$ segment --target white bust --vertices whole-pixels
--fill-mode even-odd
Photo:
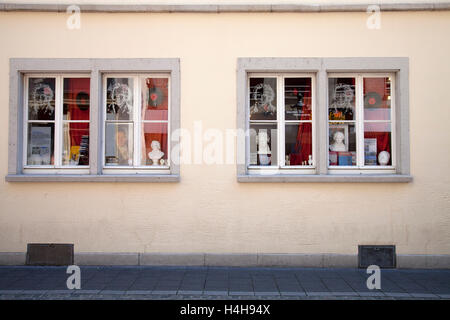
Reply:
[[[157,165],[159,164],[159,160],[164,156],[164,151],[163,153],[160,149],[161,147],[159,141],[155,140],[154,139],[151,143],[151,145],[152,151],[148,153],[148,157],[152,160],[152,165]]]
[[[378,156],[378,161],[380,165],[387,165],[389,162],[390,156],[389,152],[385,151],[381,151]]]
[[[339,152],[342,151],[346,151],[346,147],[344,143],[344,139],[345,139],[344,133],[337,131],[333,136],[333,144],[330,145],[330,150]]]

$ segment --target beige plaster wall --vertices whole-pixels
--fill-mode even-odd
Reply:
[[[66,58],[156,58],[177,57],[181,59],[181,127],[193,131],[194,121],[201,120],[204,128],[228,129],[236,127],[236,58],[242,57],[339,57],[406,56],[410,58],[410,106],[411,172],[415,181],[405,184],[347,184],[341,183],[237,184],[235,165],[181,165],[181,183],[13,183],[0,180],[0,252],[24,252],[29,242],[57,242],[74,243],[77,252],[152,252],[339,253],[356,254],[358,244],[395,244],[399,254],[450,254],[450,136],[449,131],[450,109],[449,94],[450,12],[414,12],[382,13],[381,30],[366,29],[367,13],[299,13],[141,14],[115,14],[87,13],[81,15],[81,30],[67,30],[66,25],[67,14],[61,13],[0,12],[0,110],[0,175],[7,175],[9,58],[15,57]]]

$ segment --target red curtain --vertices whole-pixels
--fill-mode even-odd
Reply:
[[[387,89],[386,91],[388,78],[364,78],[364,94],[373,93],[378,94],[381,99],[380,103],[372,109],[365,105],[365,120],[385,120],[390,119],[386,116],[386,112],[390,107],[388,96],[391,92]],[[373,129],[369,131],[364,131],[364,138],[375,138],[377,141],[377,155],[382,151],[388,151],[391,155],[390,130],[391,132],[390,124],[386,123],[379,123],[371,125]],[[390,158],[388,165],[392,164]]]
[[[64,100],[65,108],[67,108],[67,120],[89,120],[89,100],[86,101],[84,93],[90,96],[90,78],[66,78],[64,81]],[[70,142],[71,146],[79,146],[83,135],[89,135],[89,124],[85,123],[70,123],[69,128]]]
[[[290,165],[302,165],[303,162],[309,160],[309,155],[312,155],[312,123],[300,123],[298,127],[297,139],[295,146],[295,152],[290,154]],[[303,97],[303,105],[301,115],[299,120],[311,120],[311,90],[305,90]]]
[[[163,96],[160,104],[155,107],[147,105],[147,99],[143,104],[142,118],[146,120],[168,120],[168,78],[147,78],[145,82],[147,86],[147,95],[149,90],[156,87],[161,91]],[[167,134],[168,128],[167,123],[145,123],[143,126],[143,148],[144,148],[142,157],[148,162],[148,153],[152,150],[151,143],[154,140],[159,141],[161,147],[161,151],[165,153],[163,159],[167,159],[168,153],[168,143]],[[144,98],[149,99],[146,95]]]

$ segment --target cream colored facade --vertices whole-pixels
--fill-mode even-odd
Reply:
[[[410,164],[413,181],[408,183],[238,183],[236,177],[236,165],[181,164],[181,181],[176,183],[76,182],[0,182],[0,252],[25,252],[27,243],[74,243],[76,252],[119,253],[268,253],[357,255],[358,244],[395,244],[398,255],[450,255],[450,110],[449,95],[450,11],[416,11],[382,12],[380,30],[369,30],[366,25],[368,14],[364,12],[280,13],[261,12],[199,13],[81,13],[81,29],[69,30],[66,26],[67,14],[63,12],[4,12],[0,13],[0,37],[2,44],[0,55],[0,106],[2,113],[0,120],[0,171],[6,177],[8,169],[9,58],[179,58],[181,74],[181,127],[193,132],[195,121],[202,121],[203,129],[214,128],[223,131],[236,128],[236,70],[238,57],[409,57]]]

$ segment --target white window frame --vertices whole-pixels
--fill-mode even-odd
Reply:
[[[239,131],[246,133],[237,137],[237,182],[375,182],[412,182],[412,177],[410,173],[409,128],[409,58],[401,57],[389,57],[377,58],[361,57],[325,58],[238,58],[237,73],[237,127]],[[292,169],[284,173],[282,169],[253,171],[249,166],[249,101],[248,92],[249,88],[248,75],[259,74],[293,73],[297,74],[310,73],[315,74],[315,115],[312,120],[315,127],[313,131],[314,143],[313,147],[314,165],[313,172]],[[347,167],[329,166],[328,99],[328,76],[341,75],[345,76],[356,75],[374,77],[378,75],[392,75],[391,99],[395,102],[391,108],[391,126],[392,166],[371,166]],[[362,95],[362,83],[359,87],[357,95]],[[363,147],[359,147],[358,152],[363,153]],[[363,126],[364,122],[359,120],[358,125]],[[362,162],[363,154],[357,158]],[[358,130],[363,133],[363,128]],[[361,133],[358,138],[362,138]]]
[[[335,166],[328,165],[328,172],[331,174],[357,174],[361,173],[368,174],[378,174],[382,173],[391,174],[395,174],[396,152],[395,136],[396,132],[395,117],[395,85],[396,81],[395,77],[395,73],[381,73],[377,72],[369,73],[328,73],[327,81],[330,78],[355,78],[355,109],[356,113],[355,120],[329,120],[327,123],[327,132],[329,132],[329,125],[331,122],[340,123],[355,123],[357,143],[356,151],[357,155],[357,162],[356,166]],[[365,122],[377,122],[390,123],[391,129],[391,165],[387,166],[370,166],[364,165],[364,126]],[[391,97],[390,120],[364,120],[364,103],[363,78],[384,78],[386,77],[391,78]],[[327,98],[327,113],[330,102]],[[327,139],[327,148],[329,151],[329,139]],[[327,159],[329,164],[329,152]]]
[[[64,123],[69,121],[63,119],[63,112],[64,98],[63,94],[65,78],[90,78],[90,74],[51,73],[27,73],[23,78],[23,89],[24,87],[23,102],[23,135],[24,139],[23,148],[23,169],[24,173],[35,174],[51,173],[80,174],[88,174],[90,166],[86,165],[73,166],[67,165],[62,165],[63,136],[63,127]],[[55,78],[55,116],[54,120],[29,120],[28,117],[29,78]],[[43,123],[54,122],[54,165],[30,165],[27,163],[28,143],[28,124],[31,123]],[[89,120],[69,120],[72,122],[89,123],[90,128],[90,117]]]
[[[9,79],[9,123],[8,154],[8,173],[4,179],[9,182],[180,182],[180,151],[176,147],[180,142],[179,130],[180,126],[180,58],[134,58],[126,59],[78,58],[74,59],[68,58],[10,58],[9,63],[10,68]],[[170,86],[169,96],[170,102],[168,131],[169,162],[168,168],[136,170],[119,170],[109,173],[103,173],[103,132],[102,93],[102,80],[103,74],[136,74],[149,75],[160,74],[169,75]],[[29,76],[39,76],[90,77],[89,160],[89,167],[77,168],[66,166],[48,166],[44,168],[30,168],[24,163],[26,155],[26,135],[27,111],[26,107],[27,87],[25,78]],[[55,129],[55,144],[60,143],[56,138],[61,135]],[[55,122],[63,115],[60,111],[61,115],[55,115]],[[55,149],[55,156],[61,157],[60,152]],[[56,102],[63,97],[55,97]]]
[[[142,123],[167,123],[167,162],[170,164],[171,144],[171,98],[171,83],[170,74],[166,73],[104,73],[102,79],[102,95],[103,99],[102,102],[103,126],[102,130],[103,136],[102,156],[103,174],[127,174],[151,172],[161,174],[166,174],[170,173],[170,165],[159,166],[143,165],[139,164],[141,157],[141,135]],[[107,120],[107,113],[106,109],[107,97],[107,78],[131,78],[133,82],[133,119],[130,121],[123,121],[123,123],[133,123],[133,166],[107,166],[105,162],[106,144],[106,122],[117,123],[121,121]],[[142,97],[141,78],[164,78],[168,79],[168,120],[141,120]]]
[[[247,95],[250,95],[250,78],[276,78],[277,82],[277,99],[276,103],[277,107],[277,120],[250,120],[250,116],[248,119],[248,126],[253,123],[277,123],[277,156],[278,164],[269,166],[253,165],[247,164],[247,168],[250,173],[267,172],[278,170],[280,174],[291,174],[300,171],[305,174],[311,174],[315,173],[315,139],[315,106],[316,102],[315,93],[316,80],[314,73],[248,73],[247,80],[247,86],[248,90]],[[307,165],[303,166],[299,165],[291,166],[287,166],[285,162],[285,129],[287,123],[303,123],[312,123],[312,157],[313,165]],[[311,78],[311,116],[312,120],[285,120],[285,100],[284,79],[288,78]],[[250,149],[247,149],[246,159],[250,159]],[[250,108],[250,101],[247,100],[247,111],[249,114]]]

